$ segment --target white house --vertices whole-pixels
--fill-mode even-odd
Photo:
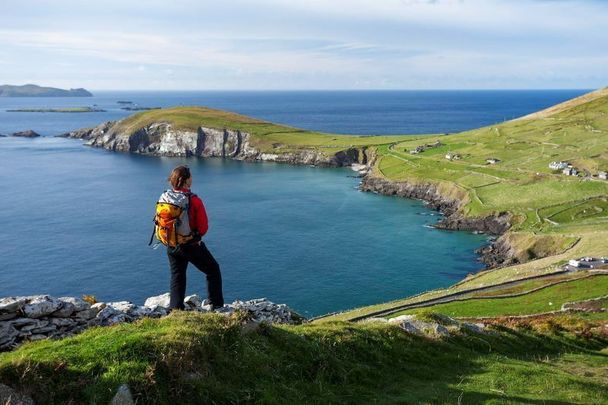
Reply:
[[[572,167],[568,167],[568,168],[563,169],[562,173],[566,175],[573,176],[577,176],[578,174],[578,170]]]
[[[581,264],[579,260],[571,259],[568,264],[573,267],[577,267],[576,268],[580,267]]]
[[[604,180],[608,180],[608,173],[604,171],[600,171],[599,173],[598,171],[598,178]]]
[[[549,164],[549,168],[553,170],[563,170],[567,168],[568,168],[569,164],[568,162],[560,161],[559,162],[555,161]]]
[[[494,158],[489,158],[485,160],[488,164],[492,164],[492,165],[496,164],[500,162],[500,159]]]

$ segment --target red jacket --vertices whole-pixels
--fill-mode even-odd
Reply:
[[[208,229],[208,219],[204,205],[202,200],[197,196],[193,194],[191,198],[189,212],[188,211],[190,228],[194,231],[197,231],[201,237],[207,233]],[[181,188],[174,191],[190,192],[191,193],[190,189],[185,188]]]

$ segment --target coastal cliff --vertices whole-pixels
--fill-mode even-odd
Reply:
[[[301,165],[311,165],[337,167],[348,166],[354,163],[366,164],[368,160],[367,148],[359,148],[351,147],[328,155],[318,150],[305,148],[288,150],[283,150],[279,147],[271,152],[262,151],[255,146],[250,133],[238,130],[224,129],[219,129],[201,126],[193,130],[176,129],[171,123],[163,122],[156,122],[140,128],[129,134],[121,131],[117,121],[110,121],[93,128],[88,128],[74,131],[61,135],[63,137],[87,140],[87,145],[115,151],[135,153],[144,155],[176,157],[180,156],[217,157],[248,161],[267,161]]]

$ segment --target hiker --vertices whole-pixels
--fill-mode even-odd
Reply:
[[[171,274],[169,311],[176,309],[183,310],[186,287],[186,272],[189,262],[206,275],[208,297],[212,310],[223,307],[224,303],[222,288],[222,278],[218,264],[201,239],[206,233],[208,229],[208,220],[205,208],[201,199],[190,191],[192,180],[190,169],[186,166],[177,166],[171,173],[168,180],[172,187],[161,195],[157,204],[155,220],[155,234],[158,240],[166,245]]]

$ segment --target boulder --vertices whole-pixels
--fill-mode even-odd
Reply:
[[[144,304],[144,306],[154,310],[156,307],[169,308],[170,298],[170,293],[166,293],[164,294],[147,298]]]
[[[106,303],[106,308],[111,307],[120,312],[127,314],[134,310],[136,307],[134,304],[128,301],[120,301],[118,302],[110,302]]]
[[[200,296],[199,296],[195,294],[193,295],[187,296],[184,301],[184,302],[186,309],[196,310],[200,310],[202,306],[203,302],[203,301]]]
[[[75,309],[73,310],[78,311],[82,311],[90,308],[91,306],[89,303],[80,298],[76,297],[61,297],[57,299],[64,303],[69,303],[73,305]]]
[[[56,311],[62,306],[62,302],[54,298],[47,295],[41,295],[37,296],[29,297],[27,304],[23,306],[23,311],[26,316],[32,318],[39,318],[50,314]]]
[[[19,332],[14,326],[7,322],[0,322],[0,349],[6,348],[13,344],[18,336]]]
[[[68,317],[73,314],[76,310],[74,305],[72,303],[60,300],[61,304],[61,307],[56,311],[51,314],[51,316],[60,318],[64,318]]]
[[[12,313],[16,313],[24,306],[27,301],[27,297],[8,297],[0,299],[0,314]]]
[[[91,307],[91,308],[80,311],[72,315],[72,317],[78,320],[89,320],[95,318],[95,317],[98,313],[100,311],[99,307],[95,308]]]

